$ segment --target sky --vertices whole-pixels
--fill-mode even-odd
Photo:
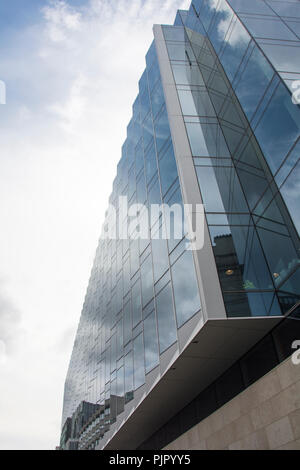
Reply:
[[[53,449],[59,444],[64,382],[95,252],[116,169],[135,97],[138,92],[138,82],[145,65],[145,54],[152,41],[152,24],[173,24],[177,8],[187,9],[191,0],[9,0],[0,0],[0,78],[6,85],[6,105],[0,105],[0,377],[0,449]]]

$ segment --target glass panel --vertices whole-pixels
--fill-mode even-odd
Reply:
[[[164,110],[160,115],[155,124],[156,142],[157,150],[159,153],[163,146],[170,136],[170,131],[167,113],[165,108]]]
[[[255,131],[255,134],[258,140],[271,169],[275,173],[290,149],[300,134],[300,108],[292,103],[291,97],[288,91],[284,85],[280,84],[267,109],[263,117]]]
[[[272,274],[276,285],[280,284],[293,272],[300,262],[298,254],[290,238],[282,235],[273,231],[258,228],[258,233]]]
[[[175,305],[178,327],[182,326],[189,319],[200,309],[200,302],[199,293],[195,270],[194,265],[193,256],[191,251],[186,251],[176,262],[171,269],[173,282]]]
[[[213,16],[215,14],[216,8],[216,2],[212,2],[211,0],[203,0],[203,2],[202,6],[200,10],[200,14],[199,15],[206,31],[208,30]]]
[[[117,358],[118,358],[122,355],[123,351],[123,319],[122,319],[117,323],[116,327],[116,331],[117,347]]]
[[[168,270],[160,279],[155,285],[155,293],[157,294],[164,286],[170,282],[171,278],[169,268]]]
[[[132,334],[132,324],[131,315],[130,302],[128,302],[125,306],[123,310],[124,328],[124,345],[125,345],[130,341]]]
[[[156,86],[153,92],[152,91],[151,100],[153,117],[155,118],[160,110],[165,101],[164,100],[164,94],[161,82],[159,81]]]
[[[248,208],[235,171],[233,167],[229,168],[219,167],[215,168],[205,167],[197,167],[196,170],[202,196],[206,212],[248,212]]]
[[[111,338],[111,372],[113,372],[116,368],[116,334],[113,334]]]
[[[132,351],[126,355],[125,358],[124,362],[125,382],[125,403],[126,403],[133,399],[133,388],[134,390],[133,381],[133,356]]]
[[[170,60],[176,60],[185,61],[186,59],[186,57],[184,45],[183,43],[172,43],[168,42],[166,43],[169,55]]]
[[[136,168],[136,175],[139,175],[140,171],[144,168],[144,157],[142,144],[141,142],[137,145],[136,150],[136,158],[135,162]]]
[[[164,24],[163,29],[164,36],[166,41],[184,41],[185,33],[184,29],[183,27],[165,26]]]
[[[242,227],[211,226],[210,230],[215,257],[222,289],[225,291],[234,291],[264,289],[275,289],[257,236],[253,228],[244,226]]]
[[[160,292],[156,298],[159,339],[160,353],[163,352],[177,340],[176,326],[173,305],[172,295],[170,283]]]
[[[145,319],[149,314],[153,312],[155,308],[155,304],[154,299],[149,303],[148,303],[146,307],[143,310],[143,318]]]
[[[160,187],[158,179],[154,179],[156,180],[151,182],[151,186],[148,190],[148,202],[150,213],[151,215],[151,205],[161,205],[162,201],[161,202]],[[152,222],[151,220],[151,224],[152,226]]]
[[[168,252],[167,244],[166,240],[162,239],[156,239],[152,240],[152,251],[154,271],[154,282],[158,281],[160,278],[169,267]]]
[[[300,231],[300,214],[299,193],[300,189],[299,185],[300,181],[300,160],[286,181],[281,188],[280,191],[287,206],[299,235]]]
[[[151,182],[150,181],[154,175],[157,170],[156,152],[155,151],[154,143],[152,143],[147,152],[145,155],[145,160],[146,172],[147,182]]]
[[[288,45],[274,44],[269,44],[261,43],[260,46],[263,50],[263,51],[271,62],[278,71],[293,72],[300,72],[300,47],[296,47]]]
[[[139,241],[137,240],[132,240],[130,244],[130,253],[131,273],[131,278],[136,273],[139,268]]]
[[[248,118],[250,120],[270,81],[273,76],[273,70],[257,47],[256,47],[253,52],[241,77],[235,91],[244,111]]]
[[[217,12],[215,16],[214,21],[210,30],[210,40],[211,40],[216,52],[219,53],[219,51],[224,39],[228,33],[229,28],[230,30],[233,13],[231,9],[227,4],[225,0],[220,0],[217,8]]]
[[[171,144],[161,160],[159,160],[160,179],[161,183],[162,194],[164,195],[175,180],[178,176],[176,163],[172,144]]]
[[[158,340],[156,326],[155,312],[154,312],[146,318],[144,322],[144,330],[145,352],[145,356],[146,374],[150,371],[159,363],[159,359]]]
[[[297,295],[289,293],[279,291],[278,293],[278,297],[281,308],[284,314],[286,313],[295,306],[295,304],[299,302],[300,300],[300,295]]]
[[[134,340],[133,344],[134,360],[134,389],[136,390],[142,385],[145,383],[145,377],[144,354],[143,335],[142,333]]]
[[[145,179],[143,172],[141,176],[138,180],[137,183],[137,203],[144,204],[147,198],[146,192]]]
[[[232,292],[234,293],[224,293],[223,295],[226,309],[228,317],[235,317],[266,316],[273,315],[277,316],[282,314],[278,308],[272,309],[272,303],[274,295],[272,292],[242,293]]]
[[[165,214],[166,228],[168,239],[169,253],[173,250],[178,243],[185,235],[184,231],[185,225],[184,214],[184,210],[180,188],[177,188],[170,198],[167,202],[171,210],[169,214]],[[180,221],[180,224],[177,222]]]
[[[142,292],[143,306],[144,306],[150,301],[153,296],[153,281],[152,264],[152,260],[151,256],[148,256],[148,257],[145,261],[141,267],[141,272]]]
[[[199,123],[186,123],[186,126],[190,144],[191,145],[192,155],[195,156],[210,156],[203,133],[201,124]]]
[[[287,28],[283,22],[278,19],[272,18],[247,18],[243,17],[242,20],[252,35],[255,37],[288,40],[297,40],[296,36]]]
[[[148,72],[148,78],[150,91],[152,90],[160,76],[159,65],[158,67],[157,59],[155,59],[155,61],[153,65],[149,71]]]
[[[172,67],[176,84],[183,85],[204,85],[203,79],[199,69],[198,65],[192,65],[173,63]]]
[[[109,346],[106,350],[105,355],[105,383],[108,383],[110,379],[110,348]]]
[[[242,13],[252,13],[250,14],[258,13],[266,15],[272,15],[273,13],[269,7],[263,2],[260,0],[251,0],[251,2],[249,2],[245,0],[228,0],[228,2],[232,7],[235,11]]]
[[[117,414],[119,414],[123,412],[124,408],[124,367],[121,367],[117,372]]]
[[[300,6],[298,1],[294,2],[290,2],[285,0],[279,1],[273,1],[267,0],[267,2],[272,9],[280,16],[284,16],[300,18]]]
[[[146,150],[148,146],[153,139],[153,123],[151,114],[149,114],[147,118],[145,120],[143,124],[143,141],[144,149]]]
[[[129,257],[125,260],[127,261],[123,261],[123,295],[125,296],[128,292],[130,288],[130,261]]]
[[[141,296],[140,283],[140,279],[132,288],[132,309],[133,323],[133,327],[134,327],[141,321],[142,317],[142,309]]]
[[[148,91],[148,87],[141,96],[140,94],[140,108],[141,122],[143,122],[145,118],[150,111],[150,100]]]
[[[240,22],[238,19],[235,24],[231,31],[231,34],[227,36],[225,40],[226,46],[222,55],[220,58],[222,64],[227,74],[230,81],[232,81],[239,67],[243,57],[248,47],[250,40],[251,39],[244,26]]]

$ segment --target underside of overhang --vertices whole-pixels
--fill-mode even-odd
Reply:
[[[126,406],[125,410],[118,418],[117,422],[100,442],[99,448],[110,450],[128,450],[135,449],[147,439],[224,372],[263,337],[280,321],[282,317],[263,317],[259,318],[237,318],[207,321],[180,355],[175,356],[173,364],[147,395],[141,390],[140,401],[133,411],[129,402]]]

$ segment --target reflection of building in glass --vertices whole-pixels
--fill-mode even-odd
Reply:
[[[79,405],[73,414],[72,417],[68,417],[63,426],[61,435],[60,448],[62,450],[78,450],[78,446],[82,434],[98,417],[100,413],[100,405],[96,404],[90,403],[83,401]]]
[[[244,280],[244,265],[240,264],[237,255],[232,235],[219,235],[214,238],[213,250],[217,267],[220,283],[224,293],[229,292],[231,293],[231,316],[234,316],[234,312],[236,311],[238,316],[251,316],[251,312],[247,296],[245,290],[255,289],[255,286],[251,280]]]
[[[78,448],[133,449],[162,448],[227,402],[290,355],[292,342],[300,337],[299,324],[300,279],[299,272],[299,192],[300,108],[292,102],[291,80],[300,78],[300,53],[294,54],[300,46],[298,3],[272,0],[193,0],[189,11],[178,11],[174,26],[154,26],[154,40],[146,56],[146,68],[139,82],[139,89],[109,202],[116,207],[119,196],[127,196],[129,204],[204,204],[206,214],[204,248],[198,251],[188,251],[185,239],[156,240],[156,234],[165,223],[165,213],[152,220],[148,239],[100,239],[81,316],[65,386],[62,437],[64,443],[69,435],[68,418],[72,418],[71,437],[78,440]],[[87,424],[73,416],[82,401],[100,407]],[[126,214],[117,218],[118,229],[127,224]],[[138,217],[143,220],[143,210]]]

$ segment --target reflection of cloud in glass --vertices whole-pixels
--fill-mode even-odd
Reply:
[[[222,0],[219,4],[219,0],[209,0],[209,8],[216,11],[219,16],[217,23],[214,27],[216,27],[219,35],[222,40],[225,35],[225,41],[233,47],[239,47],[243,43],[249,43],[249,36],[243,25],[242,25],[238,19],[230,34],[228,36],[228,30],[232,20],[233,12],[224,0]],[[219,7],[217,9],[218,3]]]
[[[161,353],[166,350],[169,346],[175,342],[177,338],[175,321],[173,309],[172,295],[171,290],[170,284],[159,293],[156,299],[158,324],[159,336],[160,351]]]
[[[158,341],[156,327],[155,316],[154,312],[146,318],[144,322],[144,326],[145,356],[145,360],[146,372],[149,372],[158,362]]]
[[[190,251],[184,253],[174,265],[172,271],[176,312],[178,322],[178,326],[180,326],[197,312],[200,308],[200,302],[198,288],[192,256]]]
[[[300,182],[299,178],[300,174],[300,164],[299,162],[282,187],[281,192],[287,206],[290,212],[297,230],[300,230],[300,213],[299,204]]]

